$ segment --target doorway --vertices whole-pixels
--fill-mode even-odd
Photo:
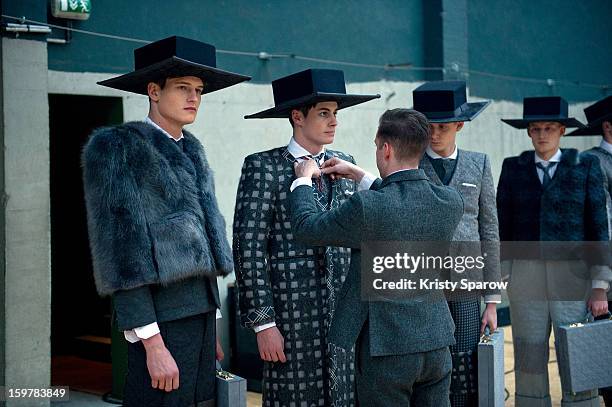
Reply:
[[[89,246],[80,157],[82,149],[92,131],[98,127],[123,123],[122,98],[73,95],[49,94],[51,225],[51,260],[52,282],[51,329],[52,383],[91,393],[102,394],[109,392],[112,388],[111,357],[111,306],[109,298],[100,298],[95,290]]]

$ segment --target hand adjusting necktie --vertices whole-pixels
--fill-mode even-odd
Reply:
[[[299,159],[306,160],[306,159],[310,159],[314,160],[318,167],[320,168],[321,165],[320,162],[323,158],[325,153],[323,152],[322,152],[317,155],[313,156],[311,154],[299,157]],[[319,174],[321,175],[317,178],[314,178],[313,181],[316,184],[318,191],[323,192],[324,188],[323,174]]]

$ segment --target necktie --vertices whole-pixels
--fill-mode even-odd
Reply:
[[[551,176],[550,175],[550,170],[558,163],[556,162],[552,162],[547,165],[549,166],[544,166],[543,163],[539,162],[537,164],[536,162],[536,167],[542,170],[543,172],[543,177],[542,184],[543,188],[547,188],[547,187],[552,180]]]
[[[431,160],[433,167],[441,181],[444,185],[448,185],[454,171],[455,165],[455,160],[448,158],[439,158]]]
[[[325,175],[321,174],[320,178],[313,178],[313,191],[315,200],[319,207],[323,210],[329,209],[331,193],[330,195],[330,185]],[[299,159],[313,159],[319,168],[324,158],[324,152],[319,153],[321,154],[315,155],[310,155],[299,157]]]
[[[177,145],[182,152],[184,149],[184,140],[182,137],[181,139],[176,141]]]

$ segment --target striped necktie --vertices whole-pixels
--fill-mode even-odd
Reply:
[[[542,162],[538,162],[535,166],[543,171],[543,175],[542,184],[543,188],[547,188],[547,186],[551,183],[552,179],[550,175],[550,170],[556,166],[558,162],[550,162],[546,167]]]

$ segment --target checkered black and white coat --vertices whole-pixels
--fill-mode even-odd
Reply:
[[[330,359],[326,337],[327,330],[334,311],[336,298],[349,267],[350,250],[345,248],[307,246],[295,241],[289,217],[287,200],[294,177],[294,159],[285,146],[251,155],[245,158],[237,194],[233,227],[233,250],[242,324],[249,329],[274,321],[284,338],[286,363],[264,363],[264,405],[300,406],[305,405],[352,405],[352,358],[352,354],[341,361]],[[331,200],[318,206],[320,211],[336,208],[357,190],[355,182],[347,179],[332,181],[328,179],[331,184]],[[326,150],[325,159],[335,156],[354,163],[353,157],[337,151]],[[346,366],[336,366],[330,371],[330,366],[339,363]],[[341,401],[329,401],[332,397]],[[316,198],[317,189],[312,187]]]

